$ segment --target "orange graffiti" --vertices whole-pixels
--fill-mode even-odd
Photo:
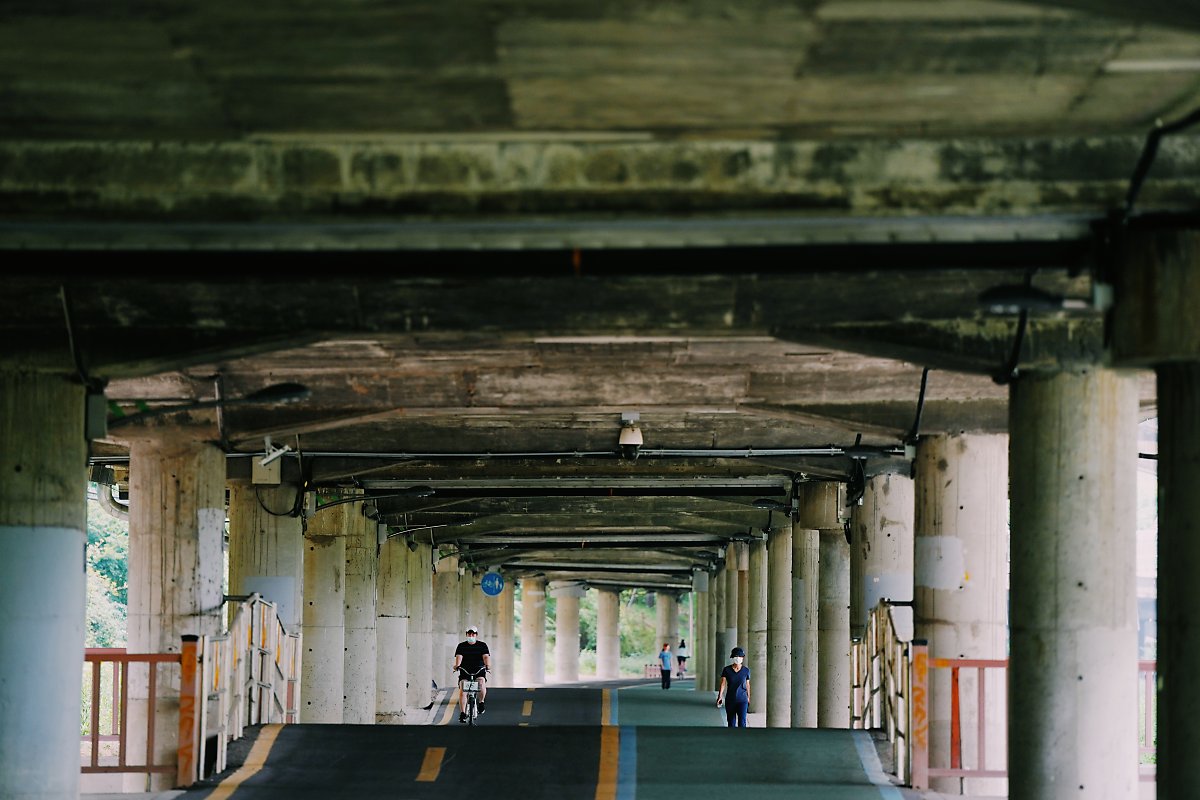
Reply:
[[[926,652],[920,651],[914,655],[912,689],[912,720],[913,728],[912,733],[914,746],[921,749],[928,748],[928,729],[929,725],[927,692],[928,660]]]

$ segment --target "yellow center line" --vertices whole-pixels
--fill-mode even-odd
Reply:
[[[595,795],[595,800],[615,800],[617,792],[618,774],[619,736],[620,728],[612,726],[608,726],[601,729],[601,741],[598,780]]]
[[[443,713],[442,717],[437,724],[440,725],[447,725],[452,717],[454,710],[458,707],[461,689],[456,689],[447,703],[446,709]]]
[[[446,747],[427,747],[421,768],[415,780],[419,782],[434,782],[438,777],[446,751]]]
[[[602,689],[601,725],[606,727],[611,725],[611,689]]]
[[[270,724],[264,726],[259,736],[242,766],[228,778],[221,782],[208,797],[214,800],[225,800],[239,787],[247,780],[259,772],[263,767],[281,729],[283,724]]]
[[[532,712],[533,700],[527,700],[523,702],[522,711],[522,716],[527,717],[531,716]]]

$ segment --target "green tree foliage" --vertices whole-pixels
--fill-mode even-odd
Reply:
[[[86,556],[87,578],[87,647],[121,647],[126,643],[128,588],[128,522],[110,516],[97,501],[89,499],[87,506],[87,545]],[[92,484],[92,491],[106,491],[107,487]]]

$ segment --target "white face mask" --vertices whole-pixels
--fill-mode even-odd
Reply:
[[[468,635],[466,638],[467,642],[472,644],[476,642],[477,638],[477,637],[472,635]]]
[[[733,658],[733,663],[737,665],[741,665],[743,662],[743,657],[738,656]]]

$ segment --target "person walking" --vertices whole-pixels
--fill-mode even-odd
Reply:
[[[741,647],[733,647],[730,656],[733,663],[724,667],[721,676],[716,705],[719,709],[724,703],[726,710],[727,723],[730,728],[738,727],[746,728],[751,686],[749,668],[743,665],[745,653]]]
[[[670,688],[673,665],[673,657],[671,652],[669,643],[664,643],[658,656],[661,663],[661,668],[662,688],[665,690]]]
[[[686,667],[685,666],[689,653],[685,640],[681,639],[678,647],[675,652],[675,658],[679,668],[677,676],[682,679],[685,678]]]

